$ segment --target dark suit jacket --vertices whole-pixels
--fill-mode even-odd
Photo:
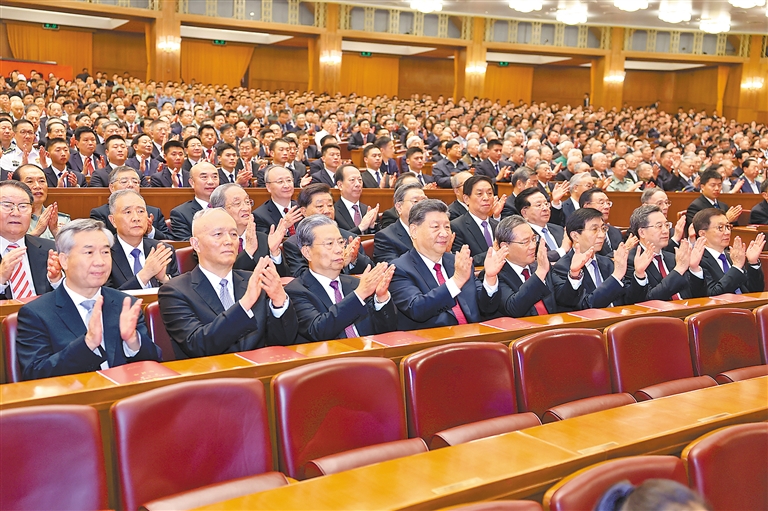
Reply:
[[[375,135],[370,132],[364,137],[361,132],[356,132],[351,134],[348,144],[348,149],[358,149],[369,143],[373,143],[375,140]]]
[[[559,312],[555,297],[553,284],[550,271],[543,282],[535,274],[537,266],[535,262],[529,268],[531,276],[527,281],[523,281],[509,264],[505,264],[498,276],[499,280],[499,292],[501,296],[501,302],[497,313],[498,317],[506,316],[515,317],[534,316],[538,315],[535,305],[538,301],[542,301],[550,314]],[[479,280],[484,279],[484,272],[479,276]]]
[[[112,170],[112,166],[107,168],[100,168],[95,170],[88,185],[90,187],[109,187],[109,175]]]
[[[722,268],[722,262],[714,258],[712,254],[707,250],[705,250],[701,263],[707,287],[707,295],[714,296],[726,293],[733,293],[738,288],[742,293],[761,292],[764,290],[764,278],[762,270],[759,265],[755,268],[747,262],[744,267],[743,271],[733,266],[727,249],[726,254],[730,269],[725,273]]]
[[[109,287],[122,290],[134,290],[143,289],[140,285],[137,278],[133,272],[133,260],[128,260],[118,240],[117,239],[111,248],[112,262],[112,270],[107,285]],[[166,267],[166,274],[172,277],[180,275],[175,256],[175,250],[171,246],[172,254],[170,262]],[[144,238],[143,243],[144,257],[148,256],[151,249],[161,244],[161,242],[153,239]],[[161,283],[153,276],[150,280],[150,287],[160,287]]]
[[[375,263],[384,262],[388,263],[399,257],[409,251],[413,248],[413,244],[409,234],[398,219],[398,220],[386,228],[377,232],[374,237],[374,250],[373,259]]]
[[[252,308],[254,318],[249,318],[239,302],[246,290],[251,273],[240,270],[233,270],[232,274],[235,304],[225,311],[218,294],[198,266],[194,269],[173,279],[161,287],[158,293],[158,299],[163,321],[170,337],[175,341],[174,350],[177,358],[199,357],[252,350],[266,346],[294,344],[297,336],[297,318],[292,302],[280,318],[275,318],[269,309],[267,295],[263,292]]]
[[[155,232],[152,239],[157,240],[170,240],[174,239],[169,230],[162,212],[159,208],[147,205],[146,209],[148,215],[154,215],[153,225]],[[107,203],[103,205],[92,209],[89,217],[96,220],[102,221],[109,230],[116,235],[116,229],[109,219],[109,207]]]
[[[333,180],[323,166],[321,169],[311,173],[312,179],[311,184],[322,183],[329,185],[331,188],[335,188],[336,186],[334,179]]]
[[[51,165],[42,170],[45,175],[47,183],[50,188],[56,188],[58,184],[58,178],[56,173],[53,169]],[[77,179],[77,183],[79,187],[87,187],[88,185],[87,181],[85,177],[82,173],[72,169],[67,169],[71,172],[75,173]]]
[[[375,232],[375,221],[372,227],[365,232],[362,232],[359,227],[354,224],[354,221],[349,211],[341,200],[340,198],[334,205],[335,215],[335,220],[340,229],[343,229],[351,232],[356,235],[365,234],[370,234]],[[361,202],[359,202],[361,219],[368,211],[369,207]]]
[[[193,199],[182,204],[172,209],[170,217],[172,234],[174,238],[179,241],[188,241],[192,234],[192,221],[195,213],[203,209],[201,205],[193,198]]]
[[[648,280],[647,291],[644,300],[671,300],[674,294],[679,293],[683,299],[707,296],[706,280],[697,278],[690,271],[686,271],[684,275],[680,275],[675,269],[675,255],[665,251],[660,251],[668,271],[667,275],[663,280],[654,260],[648,267],[646,273]],[[638,246],[631,250],[628,256],[628,267],[624,279],[625,287],[630,284],[629,279],[634,280],[634,259],[637,251],[643,247]]]
[[[298,243],[296,235],[292,235],[283,242],[283,254],[284,262],[288,268],[288,272],[287,276],[297,277],[303,274],[308,268],[308,263],[301,252]],[[369,264],[373,268],[373,263],[361,246],[358,252],[358,256],[353,267],[345,267],[342,271],[343,274],[356,275],[361,275]],[[341,236],[347,239],[358,236],[353,233],[339,228]]]
[[[751,224],[760,224],[764,225],[768,224],[768,203],[764,200],[752,207],[749,222]]]
[[[299,322],[299,335],[308,342],[313,342],[346,338],[345,328],[354,324],[360,336],[371,335],[391,331],[396,328],[396,308],[392,299],[378,311],[375,310],[373,297],[368,298],[364,306],[353,291],[358,287],[360,279],[344,275],[339,276],[343,298],[341,302],[334,304],[321,284],[308,270],[288,284],[285,289],[293,302]]]
[[[740,190],[740,193],[748,193],[759,194],[760,190],[761,182],[757,181],[755,183],[755,188],[752,188],[752,184],[751,186],[744,178],[744,182],[745,181]]]
[[[485,257],[489,247],[485,239],[483,232],[469,213],[467,212],[451,222],[451,229],[455,235],[454,243],[451,250],[455,253],[461,249],[463,245],[468,245],[473,259],[474,266],[483,266]],[[488,218],[489,228],[492,241],[498,222],[492,218]]]
[[[613,256],[613,252],[619,245],[623,240],[623,238],[620,230],[612,225],[608,225],[608,230],[605,241],[601,250],[599,254],[610,258]]]
[[[366,169],[360,169],[363,181],[363,188],[380,188],[380,186],[373,175]],[[384,178],[383,172],[381,178]]]
[[[173,186],[172,174],[170,169],[166,167],[161,172],[157,172],[150,177],[150,187],[163,187],[172,188]],[[182,177],[183,187],[192,187],[189,183],[189,172],[182,169]]]
[[[379,230],[384,229],[388,227],[394,223],[399,219],[399,215],[394,207],[393,207],[381,213],[378,223]]]
[[[490,177],[494,183],[496,182],[497,172],[495,168],[493,163],[487,158],[483,160],[475,166],[475,175],[484,175]],[[511,167],[511,163],[500,160],[498,164],[500,169],[507,167]]]
[[[458,172],[468,170],[467,166],[463,161],[459,160],[455,167],[447,158],[443,158],[432,167],[432,175],[437,183],[439,188],[452,188],[450,180],[452,175]]]
[[[31,272],[31,278],[37,295],[41,295],[49,292],[53,290],[47,276],[47,262],[49,249],[56,251],[55,244],[52,240],[45,239],[29,235],[25,235],[24,239],[27,250],[27,255]],[[13,299],[10,282],[3,294],[0,294],[0,299]],[[0,254],[0,263],[2,260],[2,254]]]
[[[475,323],[482,320],[482,314],[491,315],[497,310],[500,303],[500,292],[495,292],[493,297],[489,297],[484,288],[481,281],[475,278],[473,272],[454,300],[451,296],[446,284],[438,285],[432,269],[427,267],[417,251],[413,249],[392,262],[396,267],[389,289],[398,311],[398,330],[411,330],[454,325],[459,324],[452,310],[457,301],[469,323]],[[442,259],[442,263],[449,278],[454,274],[454,254],[445,253]]]
[[[269,198],[265,203],[255,209],[253,213],[257,231],[267,234],[269,233],[271,226],[278,224],[282,218],[282,215],[279,210],[277,205]],[[295,207],[297,203],[295,201],[291,201],[291,207]]]
[[[399,169],[395,159],[394,158],[387,160],[383,160],[381,165],[380,170],[383,174],[399,175]]]
[[[259,259],[266,256],[270,256],[270,252],[268,242],[268,236],[260,232],[256,232],[258,245],[257,249],[251,257],[246,250],[242,250],[238,255],[233,266],[234,269],[238,270],[253,271]],[[288,267],[286,261],[285,256],[283,256],[280,264],[275,264],[275,268],[281,277],[293,276],[288,271]],[[195,267],[198,263],[198,253],[193,251],[192,257]]]
[[[563,227],[552,223],[548,223],[547,226],[548,231],[555,241],[559,248],[562,244],[563,240],[565,231]],[[560,255],[556,250],[552,250],[548,249],[547,252],[549,261],[553,263],[560,259]],[[543,236],[540,241],[545,243]],[[533,232],[538,232],[537,230]]]
[[[30,380],[100,370],[101,359],[89,349],[85,342],[86,327],[81,320],[77,308],[62,285],[53,292],[40,297],[21,308],[18,315],[17,353],[23,379]],[[160,361],[159,351],[148,335],[143,315],[139,316],[136,327],[141,343],[140,351],[133,357],[126,358],[120,336],[119,319],[124,299],[128,295],[113,289],[102,287],[101,292],[104,299],[103,310],[103,332],[107,359],[111,368],[132,362],[145,360]],[[131,297],[131,303],[135,302],[136,298]]]
[[[610,305],[617,306],[643,301],[646,293],[646,286],[641,286],[635,278],[624,280],[620,283],[612,277],[614,266],[612,259],[599,255],[595,256],[603,282],[598,288],[589,273],[585,268],[582,283],[578,289],[574,290],[568,279],[571,263],[574,252],[570,250],[551,269],[552,278],[558,303],[563,310],[578,310],[609,307]]]
[[[570,215],[576,211],[576,208],[572,201],[568,198],[562,201],[562,211],[564,216],[566,220]]]
[[[685,232],[687,233],[695,214],[702,210],[714,207],[708,199],[704,195],[700,195],[688,206],[686,214],[686,221]],[[721,209],[725,213],[729,208],[728,206],[718,199],[717,201],[718,209]]]
[[[456,200],[455,200],[448,206],[449,218],[452,221],[467,213],[468,209]],[[509,202],[507,200],[507,205]]]
[[[73,170],[82,173],[83,171],[83,162],[81,156],[77,151],[73,151],[68,161],[67,166],[70,170]],[[91,158],[94,170],[101,167],[98,155],[95,151]],[[49,184],[50,187],[50,181]]]

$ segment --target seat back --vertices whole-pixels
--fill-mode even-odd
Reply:
[[[361,246],[363,249],[365,253],[369,258],[373,258],[374,248],[374,239],[369,239],[361,242]]]
[[[541,505],[537,502],[529,500],[518,500],[514,501],[508,500],[500,500],[496,501],[479,502],[461,505],[455,507],[447,508],[446,511],[542,511]]]
[[[0,509],[12,510],[98,510],[108,508],[108,502],[105,464],[97,412],[93,407],[77,405],[54,405],[22,408],[0,411],[0,480]]]
[[[390,359],[358,357],[328,360],[302,366],[278,374],[271,382],[274,398],[280,470],[291,478],[303,479],[305,466],[310,460],[350,450],[407,438],[403,398],[396,365]]]
[[[116,402],[111,409],[114,431],[117,472],[120,480],[122,509],[135,509],[147,502],[212,484],[272,471],[272,455],[264,388],[258,379],[222,379],[180,383],[145,392]]]
[[[716,510],[729,509],[744,511],[768,510],[768,424],[763,422],[731,426],[714,431],[696,440],[684,449],[682,457],[687,469],[690,486],[704,496]]]
[[[593,509],[602,496],[610,487],[619,482],[627,480],[634,485],[638,485],[649,479],[669,479],[687,486],[687,479],[684,466],[681,460],[674,456],[635,456],[602,462],[583,469],[561,480],[546,492],[543,501],[545,509],[553,511],[581,511]]]
[[[607,356],[602,335],[599,331],[592,329],[566,328],[529,335],[513,343],[511,348],[514,364],[517,394],[517,403],[519,411],[531,411],[541,417],[548,408],[565,403],[589,397],[611,393]]]
[[[18,360],[16,350],[17,324],[17,313],[12,313],[3,319],[2,326],[5,371],[7,383],[15,383],[21,381],[21,369]]]
[[[446,429],[473,422],[516,413],[514,376],[511,358],[506,347],[501,343],[470,342],[429,348],[408,356],[401,361],[401,371],[406,407],[409,436],[422,438],[429,444],[434,434]]]
[[[764,291],[768,291],[768,255],[764,254],[760,254],[759,258],[764,279]]]
[[[724,308],[708,310],[691,315],[685,320],[688,327],[691,356],[696,374],[714,377],[720,373],[734,369],[758,365],[762,363],[757,337],[757,330],[755,318],[751,311],[745,309]]]
[[[639,389],[660,383],[694,376],[686,327],[683,321],[677,318],[659,317],[626,319],[604,329],[613,391],[633,394]],[[663,335],[649,335],[649,332],[663,332]]]
[[[162,320],[159,304],[160,303],[156,301],[149,304],[145,309],[145,320],[150,334],[154,342],[162,350],[162,361],[168,361],[176,360],[173,344],[174,344],[168,333]]]
[[[751,209],[742,209],[738,219],[738,225],[744,226],[749,225],[750,221],[751,213]]]
[[[756,323],[758,332],[759,344],[763,364],[768,364],[768,305],[757,308],[753,311],[756,319]],[[767,261],[765,265],[768,265]]]
[[[175,250],[175,256],[177,261],[177,265],[180,273],[185,273],[192,270],[197,266],[197,262],[193,256],[194,250],[191,246],[180,248]]]

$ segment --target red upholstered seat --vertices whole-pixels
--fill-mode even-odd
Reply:
[[[711,504],[715,510],[755,511],[768,509],[768,423],[757,423],[737,425],[719,429],[701,437],[687,446],[681,454],[687,469],[690,486],[704,496]]]
[[[341,472],[362,466],[369,465],[389,460],[421,453],[428,451],[426,444],[421,438],[412,438],[363,447],[314,459],[306,464],[304,472],[304,478],[311,478]]]
[[[175,250],[175,254],[178,268],[180,273],[185,273],[192,270],[197,266],[197,261],[193,258],[194,250],[191,246],[180,248]]]
[[[542,507],[538,502],[525,500],[509,501],[500,500],[498,501],[480,502],[467,504],[449,508],[446,510],[455,511],[542,511]]]
[[[76,405],[54,405],[13,409],[0,412],[0,510],[99,510],[108,508],[106,472],[97,411],[93,407]]]
[[[16,350],[17,322],[17,313],[12,313],[2,320],[4,360],[7,383],[15,383],[21,381],[21,369],[19,365]]]
[[[715,378],[721,384],[768,374],[768,365],[763,365],[760,352],[755,317],[750,310],[731,308],[706,310],[690,316],[685,320],[688,327],[690,347],[695,373],[699,375],[708,375]],[[762,366],[757,368],[751,366]]]
[[[683,321],[677,318],[659,317],[629,319],[607,327],[605,333],[613,391],[631,393],[639,401],[656,398],[706,387],[715,386],[716,382],[709,376],[694,376],[686,327]],[[663,335],[649,335],[649,332],[663,333]]]
[[[572,417],[636,402],[629,393],[612,394],[608,368],[608,361],[602,335],[595,329],[566,328],[529,335],[513,343],[511,347],[515,370],[518,410],[535,412],[545,423]]]
[[[278,374],[272,381],[280,467],[285,474],[296,479],[304,479],[317,472],[306,473],[308,462],[319,460],[324,469],[331,469],[334,464],[324,462],[323,458],[353,450],[407,439],[407,432],[403,399],[396,365],[391,360],[380,358],[355,357],[328,360],[302,366]],[[337,463],[347,469],[367,464],[371,458],[370,451],[359,451],[349,456],[359,455],[355,464],[347,457]],[[391,445],[385,445],[381,449],[396,453],[403,452]]]
[[[401,372],[405,396],[408,421],[409,436],[422,438],[434,448],[446,444],[459,443],[541,424],[534,413],[517,414],[514,376],[511,358],[506,347],[499,343],[470,342],[429,348],[408,356],[401,361]],[[451,430],[445,437],[440,434],[445,430]]]
[[[167,332],[162,319],[158,301],[151,303],[146,307],[144,312],[148,330],[155,344],[162,350],[162,361],[172,361],[177,359],[174,352],[173,341]]]
[[[543,500],[545,509],[553,511],[585,511],[592,510],[605,492],[616,483],[627,480],[634,485],[638,485],[648,479],[669,479],[687,485],[687,479],[683,462],[676,456],[636,456],[606,461],[591,466],[576,472],[558,482],[546,492]]]
[[[758,331],[759,347],[763,364],[768,364],[768,305],[757,308],[754,311]],[[768,266],[768,262],[765,262],[766,266]]]
[[[361,242],[361,246],[363,249],[365,253],[369,258],[373,258],[374,248],[374,241],[373,239],[369,239]]]
[[[140,506],[140,511],[186,511],[267,490],[290,484],[287,479],[281,472],[267,472],[267,473],[246,477],[193,490],[153,501]]]
[[[209,485],[272,471],[272,453],[263,385],[258,379],[221,379],[181,383],[142,393],[116,402],[111,409],[114,431],[117,470],[122,490],[121,497],[122,509],[136,509],[145,503]]]

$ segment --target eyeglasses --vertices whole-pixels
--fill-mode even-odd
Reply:
[[[721,225],[711,226],[711,227],[719,232],[723,232],[726,231],[730,232],[733,228],[734,227],[730,224],[719,224]]]
[[[596,201],[598,202],[593,202],[585,204],[585,206],[588,204],[593,204],[599,206],[603,206],[612,207],[613,203],[612,201]]]
[[[140,185],[140,180],[139,180],[135,178],[122,178],[116,181],[121,185],[125,185],[129,183],[136,185]]]
[[[254,201],[250,199],[246,199],[244,200],[237,200],[232,202],[228,204],[229,207],[238,208],[245,204],[246,205],[250,207],[254,205]]]
[[[551,203],[547,201],[542,203],[530,204],[528,207],[535,209],[548,209],[551,207]]]
[[[660,222],[655,224],[646,226],[645,228],[663,229],[665,228],[668,230],[672,228],[673,226],[672,222]]]
[[[17,204],[12,202],[4,201],[0,203],[0,209],[3,213],[10,214],[16,209],[22,214],[25,214],[32,211],[32,203],[21,203]]]
[[[34,131],[26,130],[20,130],[18,133],[23,136],[34,136],[35,134],[35,132]]]
[[[660,201],[652,204],[659,207],[664,206],[671,206],[672,204],[672,202],[668,200],[664,200],[666,201]]]
[[[315,244],[320,246],[327,250],[330,250],[338,246],[343,249],[348,245],[348,240],[342,238],[337,239]]]
[[[606,233],[608,232],[609,228],[607,225],[603,225],[598,227],[596,226],[589,229],[582,229],[582,232],[585,231],[595,234],[599,232]]]
[[[535,233],[532,237],[526,240],[516,241],[509,241],[505,243],[511,244],[515,244],[523,246],[529,246],[533,244],[538,244],[541,238],[541,236]]]
[[[265,183],[270,184],[275,184],[281,186],[289,185],[293,186],[293,180],[289,179],[280,179],[282,180],[274,181],[268,181]]]

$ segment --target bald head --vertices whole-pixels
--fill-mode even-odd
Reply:
[[[195,237],[209,232],[216,227],[220,226],[224,227],[235,226],[234,219],[228,214],[224,208],[203,209],[195,214],[192,224],[192,236]]]

